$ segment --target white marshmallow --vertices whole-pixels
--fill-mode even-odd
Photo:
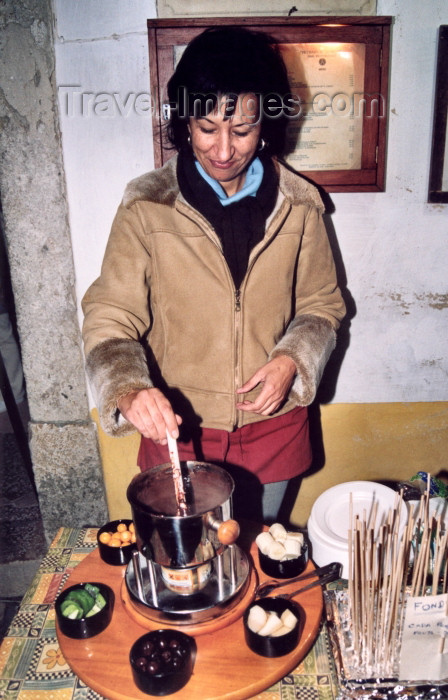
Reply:
[[[270,545],[274,543],[274,539],[269,532],[262,532],[257,536],[255,541],[258,547],[262,553],[268,556],[268,552]]]
[[[287,534],[288,539],[293,539],[297,541],[303,546],[304,542],[304,534],[301,532],[296,532],[288,531]]]
[[[285,555],[285,549],[282,543],[275,541],[273,541],[269,548],[267,552],[268,557],[274,560],[280,561]]]
[[[279,629],[283,626],[283,624],[280,619],[276,613],[271,612],[268,614],[268,618],[264,626],[260,629],[258,633],[262,636],[271,636]]]
[[[285,558],[290,559],[297,558],[301,553],[301,545],[296,539],[292,539],[288,537],[283,543],[285,551]]]
[[[258,633],[266,623],[268,618],[268,614],[266,612],[260,605],[255,605],[250,609],[247,622],[249,629],[255,633]]]
[[[287,534],[286,530],[283,525],[279,523],[275,523],[270,526],[269,531],[273,538],[277,541],[284,541],[286,538]]]
[[[280,620],[281,619],[282,624],[289,629],[293,629],[297,623],[297,619],[295,615],[293,614],[291,610],[287,609],[282,613]]]

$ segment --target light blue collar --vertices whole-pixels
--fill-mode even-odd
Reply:
[[[219,182],[209,176],[197,160],[195,160],[195,164],[198,171],[204,179],[213,189],[217,195],[222,205],[226,206],[238,201],[247,196],[255,196],[262,181],[264,170],[263,166],[259,158],[255,158],[250,165],[247,171],[244,186],[236,193],[229,198]]]

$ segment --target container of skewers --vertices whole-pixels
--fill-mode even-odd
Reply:
[[[393,507],[379,519],[377,511],[354,515],[353,507],[349,505],[351,519],[348,534],[348,584],[346,590],[328,591],[324,595],[331,639],[345,698],[427,698],[444,697],[437,689],[448,684],[448,586],[448,534],[444,514],[433,510],[428,489],[417,502],[404,502],[402,492],[397,494]],[[407,514],[406,526],[402,527],[402,510]]]

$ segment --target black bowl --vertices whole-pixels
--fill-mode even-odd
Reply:
[[[78,619],[71,619],[63,615],[61,609],[61,605],[67,597],[70,591],[83,589],[87,583],[76,584],[66,589],[60,593],[55,602],[55,609],[59,627],[63,634],[69,637],[77,639],[83,639],[95,636],[104,630],[108,625],[111,619],[114,603],[114,594],[111,588],[103,583],[95,582],[90,582],[94,585],[98,587],[101,594],[106,601],[106,605],[100,611],[89,617],[85,617]]]
[[[300,605],[290,600],[283,599],[279,597],[269,597],[256,600],[246,609],[243,619],[246,643],[252,651],[262,656],[269,657],[278,657],[289,653],[295,649],[298,643],[304,619],[304,612]],[[248,626],[248,620],[250,609],[256,605],[260,605],[266,612],[275,612],[280,617],[285,610],[289,610],[294,614],[297,619],[297,623],[293,629],[286,633],[280,636],[263,636],[251,630]]]
[[[306,542],[302,546],[301,553],[298,557],[282,561],[272,559],[263,553],[258,548],[259,564],[262,571],[272,578],[285,579],[294,577],[300,575],[306,567],[308,560],[308,548]]]
[[[176,692],[186,685],[190,678],[193,670],[196,650],[196,644],[193,638],[178,630],[160,629],[148,633],[139,638],[133,645],[130,652],[130,662],[135,683],[140,690],[151,695],[160,696],[171,694]]]
[[[111,547],[110,545],[100,542],[99,538],[102,533],[107,532],[115,532],[119,524],[124,523],[128,527],[132,523],[132,519],[119,519],[110,522],[100,528],[97,534],[97,541],[101,558],[102,560],[111,565],[124,565],[128,564],[132,557],[132,553],[136,548],[136,544],[132,543],[118,547]]]

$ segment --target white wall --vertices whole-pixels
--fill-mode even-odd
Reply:
[[[378,0],[377,14],[395,16],[392,37],[390,104],[386,193],[333,195],[336,211],[333,219],[346,270],[349,289],[358,310],[351,326],[351,342],[341,370],[335,400],[351,402],[447,400],[448,396],[447,362],[448,316],[447,272],[448,268],[448,205],[427,205],[438,26],[448,23],[448,4],[443,0],[428,0],[424,3],[414,0]]]
[[[65,171],[76,276],[78,302],[89,285],[98,275],[111,224],[128,180],[153,168],[152,128],[149,104],[149,67],[146,19],[156,17],[155,0],[54,0],[56,69]]]
[[[448,205],[429,205],[427,200],[438,26],[448,23],[448,3],[444,0],[378,0],[377,15],[393,15],[387,176],[386,193],[332,194],[336,210],[332,219],[345,268],[347,286],[357,308],[350,328],[350,343],[341,367],[334,402],[367,402],[448,400],[448,363],[446,350],[448,331]],[[147,100],[143,96],[135,107],[136,95],[149,95],[146,19],[156,17],[154,0],[76,0],[54,0],[56,19],[56,55],[64,154],[77,283],[78,300],[97,276],[112,220],[127,180],[153,167],[151,124]],[[84,110],[81,104],[82,94],[92,93],[92,97],[84,97]],[[67,86],[78,86],[76,95]],[[111,101],[116,92],[119,104]]]

